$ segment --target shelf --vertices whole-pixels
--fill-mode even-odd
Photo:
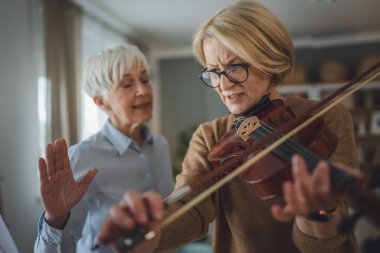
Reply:
[[[363,106],[355,106],[355,108],[351,108],[350,111],[354,114],[370,114],[375,111],[380,111],[380,106],[376,106],[378,105],[369,107]]]
[[[284,95],[289,94],[306,94],[309,99],[315,100],[319,100],[322,98],[322,94],[325,92],[332,92],[345,85],[347,83],[311,83],[307,84],[306,82],[306,84],[284,85],[279,88],[279,92]],[[361,90],[369,91],[372,90],[380,90],[380,81],[375,81],[365,85]]]
[[[363,170],[368,173],[369,172],[371,172],[371,170],[376,169],[380,169],[380,164],[376,164],[369,162],[362,162],[364,163],[360,163],[360,168]]]
[[[365,135],[356,135],[357,142],[358,141],[362,142],[375,143],[380,143],[380,135],[378,134],[367,134]]]
[[[354,33],[337,35],[321,36],[298,37],[293,39],[293,42],[295,49],[310,48],[317,48],[317,49],[347,45],[367,44],[369,43],[380,42],[380,33],[376,31],[374,32],[368,32]]]

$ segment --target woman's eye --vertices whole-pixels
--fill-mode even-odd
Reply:
[[[216,73],[220,72],[220,69],[214,68],[206,71],[208,72],[212,72]]]
[[[236,72],[240,70],[241,68],[241,66],[239,65],[232,65],[228,68],[229,72]]]
[[[140,81],[144,84],[149,84],[150,82],[150,80],[148,79],[143,79]]]
[[[132,86],[132,83],[124,83],[120,86],[123,88],[128,88]]]

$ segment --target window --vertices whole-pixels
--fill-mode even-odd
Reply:
[[[83,15],[82,38],[82,66],[84,66],[91,55],[98,51],[118,44],[127,42],[126,36],[122,34],[89,16]],[[101,109],[97,107],[89,96],[82,89],[81,102],[81,128],[80,139],[82,140],[95,133],[100,130],[107,118],[107,115]]]
[[[51,135],[48,133],[49,129],[50,122],[48,118],[48,115],[50,115],[48,110],[51,108],[50,103],[48,97],[50,93],[49,92],[49,84],[46,78],[44,77],[39,77],[38,82],[38,108],[39,130],[39,146],[40,154],[43,155],[45,154],[45,147],[48,142],[47,138]]]

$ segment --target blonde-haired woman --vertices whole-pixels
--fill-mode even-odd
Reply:
[[[143,252],[151,252],[175,248],[182,244],[205,236],[208,230],[208,224],[213,223],[213,253],[230,253],[327,252],[359,252],[353,234],[337,234],[336,226],[341,217],[348,214],[346,205],[337,200],[330,190],[328,169],[317,169],[310,177],[302,166],[295,166],[294,175],[294,183],[286,183],[284,189],[284,198],[281,197],[265,201],[258,198],[253,195],[248,184],[240,178],[234,179],[161,231],[160,235],[144,244],[152,250]],[[274,100],[282,100],[297,116],[314,103],[309,100],[282,96],[276,89],[291,70],[294,62],[294,56],[291,38],[281,22],[276,18],[272,12],[256,1],[240,1],[219,11],[202,25],[194,35],[193,50],[204,68],[200,76],[203,83],[216,91],[231,114],[200,125],[193,136],[182,166],[182,170],[176,179],[176,189],[196,180],[214,168],[207,158],[213,147],[232,126],[237,118],[250,115],[263,103],[269,104]],[[338,144],[331,158],[335,162],[340,162],[353,167],[357,167],[354,136],[349,112],[341,106],[337,106],[324,116],[325,124],[338,137]],[[129,230],[133,225],[126,225],[120,221],[135,221],[131,224],[143,224],[142,219],[133,219],[138,214],[152,213],[155,220],[162,219],[163,211],[160,198],[154,192],[145,195],[150,201],[151,210],[135,208],[132,213],[116,211],[131,205],[141,206],[142,199],[134,194],[125,194],[120,206],[113,206],[110,212],[119,215],[111,215],[100,237],[100,241],[107,241],[112,237],[110,233],[114,228]],[[170,207],[166,215],[170,215],[174,211],[187,203],[187,199]],[[323,217],[310,213],[326,210]]]

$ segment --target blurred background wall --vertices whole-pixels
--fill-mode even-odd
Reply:
[[[37,220],[42,211],[42,206],[38,196],[39,192],[37,169],[37,161],[39,154],[37,94],[38,79],[40,70],[38,64],[42,57],[42,44],[38,45],[41,31],[37,29],[39,20],[38,16],[39,10],[33,1],[23,0],[0,1],[0,29],[1,33],[0,48],[1,61],[0,66],[0,116],[1,120],[0,141],[0,156],[1,196],[3,201],[2,212],[6,223],[15,240],[20,252],[32,252],[32,247],[36,236]]]

